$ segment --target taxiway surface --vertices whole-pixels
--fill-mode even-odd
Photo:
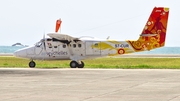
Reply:
[[[0,68],[0,101],[180,101],[180,70],[160,69],[33,69],[25,68],[27,69],[15,68]]]

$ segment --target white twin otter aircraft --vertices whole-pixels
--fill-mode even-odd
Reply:
[[[169,12],[169,8],[163,7],[155,7],[152,12],[138,40],[134,41],[131,40],[121,41],[107,40],[109,39],[102,40],[96,39],[92,37],[83,37],[77,38],[64,34],[58,33],[58,31],[60,27],[62,21],[59,19],[56,23],[56,29],[55,33],[51,33],[47,34],[50,38],[46,38],[42,39],[33,46],[24,48],[16,51],[13,56],[24,58],[26,58],[30,59],[29,66],[29,67],[34,68],[37,64],[33,61],[36,60],[72,60],[70,63],[70,67],[73,68],[83,68],[84,64],[82,60],[86,59],[93,58],[108,56],[115,56],[130,53],[136,52],[145,51],[157,48],[162,47],[165,45],[165,41],[167,26]]]

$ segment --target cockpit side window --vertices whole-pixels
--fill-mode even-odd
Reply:
[[[76,48],[76,44],[73,44],[73,48]]]
[[[34,46],[39,47],[42,45],[42,42],[37,42],[39,43],[35,43],[37,44]]]
[[[98,47],[98,43],[95,43],[94,46]]]
[[[78,46],[80,49],[82,45],[80,44],[78,44]]]

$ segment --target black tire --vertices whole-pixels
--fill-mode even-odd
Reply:
[[[84,68],[84,63],[85,62],[81,61],[81,64],[78,64],[78,68]]]
[[[36,64],[34,61],[30,61],[29,63],[29,67],[32,68],[33,68],[37,65]]]
[[[70,63],[70,67],[73,68],[74,68],[78,67],[78,63],[75,61],[71,61]]]

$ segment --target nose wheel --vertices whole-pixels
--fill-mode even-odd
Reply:
[[[37,65],[36,64],[34,61],[30,61],[29,63],[29,67],[32,68],[33,68]]]
[[[84,66],[84,62],[82,61],[79,62],[79,63],[75,61],[71,61],[70,63],[70,67],[73,68],[78,68],[76,67],[81,68],[85,67]]]

